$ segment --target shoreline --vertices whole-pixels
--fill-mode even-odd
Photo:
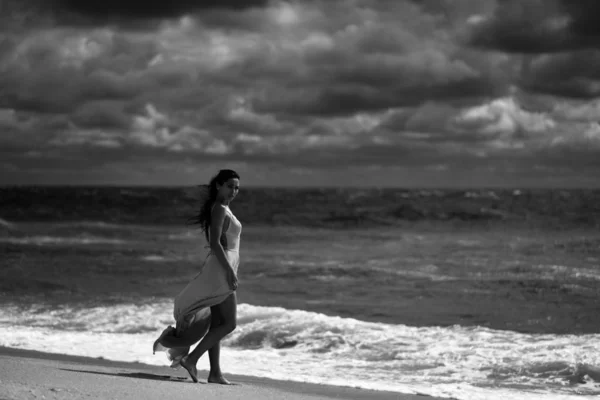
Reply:
[[[225,386],[203,383],[209,371],[199,370],[200,383],[194,385],[184,369],[177,370],[135,362],[114,361],[103,359],[18,349],[0,346],[0,394],[14,400],[41,398],[52,399],[122,399],[137,398],[161,400],[176,393],[177,399],[217,398],[228,400],[238,399],[275,400],[283,399],[296,400],[322,399],[376,400],[391,399],[402,400],[441,399],[422,394],[408,394],[329,385],[277,380],[241,375],[227,374],[227,378],[237,385]]]

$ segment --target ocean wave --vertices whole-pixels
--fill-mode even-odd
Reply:
[[[238,328],[223,341],[223,364],[229,372],[311,382],[355,386],[374,389],[452,397],[459,399],[557,399],[580,395],[600,395],[600,356],[596,351],[600,343],[600,335],[534,335],[476,327],[416,327],[367,322],[299,310],[240,304],[238,310]],[[28,349],[128,361],[137,361],[158,365],[168,365],[166,358],[150,355],[151,343],[165,326],[172,323],[172,301],[161,301],[141,305],[127,304],[86,307],[63,306],[55,308],[40,304],[27,308],[12,304],[0,310],[0,345]]]
[[[532,271],[536,271],[535,275],[539,278],[544,279],[555,280],[561,276],[568,278],[580,278],[588,280],[593,280],[597,281],[600,280],[600,270],[597,268],[576,268],[564,265],[542,264],[531,266]]]
[[[17,229],[17,225],[4,219],[0,218],[0,233],[5,232],[3,233],[8,233],[16,230]]]
[[[106,244],[113,244],[113,245],[126,243],[126,240],[91,236],[88,235],[84,236],[83,235],[78,237],[68,237],[46,236],[7,237],[0,237],[0,243],[6,243],[18,245],[36,245],[40,246],[47,245],[83,245]]]
[[[600,190],[561,190],[505,189],[437,190],[329,188],[313,189],[271,188],[249,188],[235,201],[236,214],[243,222],[254,225],[301,226],[344,228],[348,227],[393,226],[409,222],[456,222],[489,224],[504,223],[563,229],[567,226],[575,227],[596,227],[600,225]],[[184,226],[197,211],[196,199],[189,188],[33,187],[0,188],[0,215],[10,215],[12,219],[20,221],[76,221],[81,220],[102,221],[107,224],[171,224]]]
[[[106,231],[117,231],[115,232],[124,231],[129,232],[133,231],[138,232],[154,232],[159,228],[156,226],[144,224],[126,223],[114,223],[97,220],[98,221],[84,220],[73,220],[75,221],[63,222],[53,222],[53,226],[57,229],[66,228],[83,228],[87,230],[103,232]]]
[[[70,222],[56,223],[56,226],[69,227],[81,227],[103,229],[129,229],[132,225],[126,225],[113,223],[109,223],[101,221],[91,221],[83,220],[81,221],[74,221]]]
[[[169,262],[178,261],[181,259],[177,257],[167,257],[162,255],[150,254],[152,255],[148,255],[141,257],[141,260],[145,261],[154,262]]]
[[[13,224],[4,219],[0,218],[0,227],[5,227],[9,228],[13,226]]]

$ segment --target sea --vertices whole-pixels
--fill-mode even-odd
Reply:
[[[237,329],[222,341],[222,368],[227,373],[457,399],[575,399],[600,393],[600,190],[504,188],[500,189],[277,188],[244,187],[230,207],[243,225],[240,254]],[[188,375],[170,369],[165,353],[152,354],[152,344],[165,327],[173,324],[173,298],[198,271],[207,254],[206,240],[198,227],[189,223],[199,206],[195,187],[161,187],[5,186],[0,188],[0,346],[163,366],[167,373]],[[206,356],[199,363],[199,369],[209,369]]]

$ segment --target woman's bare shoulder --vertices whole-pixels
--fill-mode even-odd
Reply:
[[[226,212],[226,206],[223,206],[225,205],[219,203],[216,203],[212,206],[211,211],[211,212],[214,216],[215,214],[216,213],[225,214]]]
[[[217,204],[213,206],[211,213],[211,219],[214,221],[222,221],[227,222],[225,221],[229,219],[229,215],[227,212],[227,207],[221,204]]]

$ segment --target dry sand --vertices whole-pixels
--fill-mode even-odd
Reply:
[[[435,399],[426,396],[374,391],[342,387],[272,380],[245,376],[226,375],[236,386],[226,386],[202,383],[206,378],[206,371],[199,372],[201,383],[194,384],[183,369],[177,370],[138,363],[115,362],[99,359],[45,353],[0,347],[0,400],[43,399],[73,400],[77,399],[172,400],[199,400],[204,399],[243,400],[357,399],[372,400],[393,399],[400,400]]]

